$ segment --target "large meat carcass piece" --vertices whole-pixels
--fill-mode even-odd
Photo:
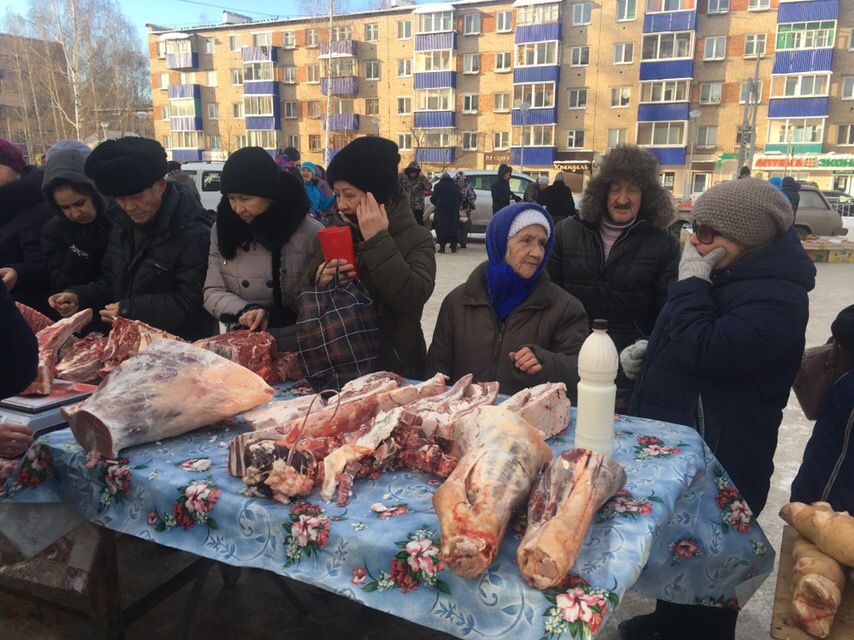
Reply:
[[[541,468],[551,457],[551,449],[545,444],[541,433],[516,414],[499,407],[483,406],[457,420],[454,427],[454,441],[461,455],[458,465],[434,495],[433,505],[441,526],[441,553],[446,564],[455,574],[471,579],[484,573],[495,557],[513,511],[525,504]]]
[[[517,560],[520,571],[530,585],[541,590],[556,586],[566,575],[574,563],[590,523],[598,509],[626,483],[626,473],[619,463],[600,454],[586,449],[573,449],[564,452],[551,463],[541,476],[529,500],[527,530],[517,550]]]
[[[303,377],[299,367],[297,354],[289,353],[278,353],[274,336],[263,331],[238,330],[196,341],[195,345],[208,350],[250,369],[270,384],[277,384],[286,380],[294,380]]]
[[[566,392],[566,385],[562,383],[544,383],[531,388],[527,388],[520,391],[500,404],[500,406],[516,413],[541,432],[546,439],[557,435],[568,428],[571,404]]]
[[[15,302],[16,306],[27,324],[30,328],[33,334],[37,334],[43,329],[53,324],[52,320],[40,312],[30,307],[19,302]]]
[[[39,348],[37,375],[36,379],[20,395],[49,395],[55,374],[59,349],[72,334],[82,329],[92,321],[92,309],[85,309],[69,317],[61,320],[39,331],[37,337]]]
[[[213,353],[186,343],[172,340],[161,340],[118,366],[92,395],[66,414],[77,442],[92,454],[92,461],[98,456],[116,457],[121,449],[175,436],[242,413],[269,401],[275,391],[253,372]]]
[[[168,340],[183,341],[179,337],[151,326],[141,321],[117,317],[114,321],[102,354],[103,365],[99,374],[104,377],[117,366],[129,358],[137,354],[158,341],[168,339]]]
[[[75,343],[71,349],[62,359],[56,367],[56,376],[61,379],[73,382],[96,383],[100,382],[99,371],[102,365],[102,356],[107,340],[102,334],[93,332]]]

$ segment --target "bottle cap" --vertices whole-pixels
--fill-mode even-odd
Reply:
[[[607,330],[608,324],[606,319],[594,319],[592,326],[592,330]]]

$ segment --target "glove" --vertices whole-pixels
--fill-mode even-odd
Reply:
[[[679,281],[692,277],[698,277],[711,283],[711,273],[715,266],[726,254],[726,249],[719,247],[715,249],[706,256],[702,256],[691,242],[686,242],[683,249],[682,255],[678,269],[678,279]]]
[[[621,365],[625,374],[628,379],[635,380],[643,365],[648,345],[648,340],[641,339],[623,349],[619,356]]]

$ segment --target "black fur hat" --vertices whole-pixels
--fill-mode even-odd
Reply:
[[[379,204],[387,204],[396,194],[398,182],[398,167],[400,160],[397,145],[390,140],[376,136],[368,136],[355,139],[339,151],[331,161],[327,170],[327,181],[334,189],[335,181],[345,181],[363,191],[372,193]]]
[[[85,173],[94,181],[98,191],[105,195],[113,197],[129,196],[142,192],[164,177],[167,172],[167,157],[164,148],[155,140],[139,137],[129,136],[113,140],[107,140],[98,145],[85,161]]]
[[[230,155],[224,165],[221,177],[220,190],[224,195],[235,193],[258,196],[271,199],[275,198],[279,190],[279,178],[281,172],[272,157],[263,149],[259,147],[244,147]]]

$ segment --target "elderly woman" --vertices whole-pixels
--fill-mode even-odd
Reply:
[[[574,398],[578,379],[577,358],[581,345],[588,333],[586,314],[580,301],[551,282],[544,268],[551,250],[554,237],[552,221],[545,209],[532,203],[517,203],[500,210],[489,223],[486,233],[488,261],[475,269],[464,284],[453,290],[443,302],[428,355],[431,370],[441,372],[455,380],[471,372],[477,381],[499,380],[501,393],[512,394],[523,388],[549,381],[566,383],[570,396]]]
[[[426,361],[426,345],[420,323],[423,307],[434,290],[436,267],[433,239],[429,231],[417,223],[410,208],[409,198],[399,192],[397,168],[400,161],[397,145],[391,141],[380,137],[359,137],[340,150],[329,164],[326,176],[337,197],[338,212],[333,224],[350,226],[353,231],[357,265],[352,265],[343,260],[325,261],[318,245],[314,259],[307,266],[302,285],[326,286],[337,276],[341,280],[355,279],[357,267],[362,282],[375,302],[379,319],[380,349],[377,369],[392,371],[409,378],[423,378]]]
[[[472,226],[471,215],[475,208],[477,196],[467,177],[464,172],[460,171],[456,175],[454,181],[459,189],[460,195],[459,222],[459,248],[466,248],[467,244],[468,234]]]
[[[306,193],[311,204],[311,214],[325,224],[328,223],[333,212],[331,209],[335,204],[336,198],[329,187],[325,180],[320,177],[317,165],[311,162],[303,162],[300,167],[300,174],[303,180]]]
[[[459,231],[459,215],[461,200],[461,194],[459,188],[447,172],[442,174],[438,183],[434,186],[430,200],[435,206],[433,225],[436,232],[436,238],[439,246],[438,253],[445,253],[446,244],[450,244],[451,252],[456,254]]]
[[[221,178],[221,191],[223,195],[217,210],[217,220],[212,230],[207,274],[203,291],[205,309],[229,329],[242,328],[268,331],[276,337],[280,350],[295,350],[296,295],[295,290],[322,224],[307,214],[310,206],[304,190],[295,177],[279,170],[274,160],[260,147],[246,147],[232,154],[224,165]]]

